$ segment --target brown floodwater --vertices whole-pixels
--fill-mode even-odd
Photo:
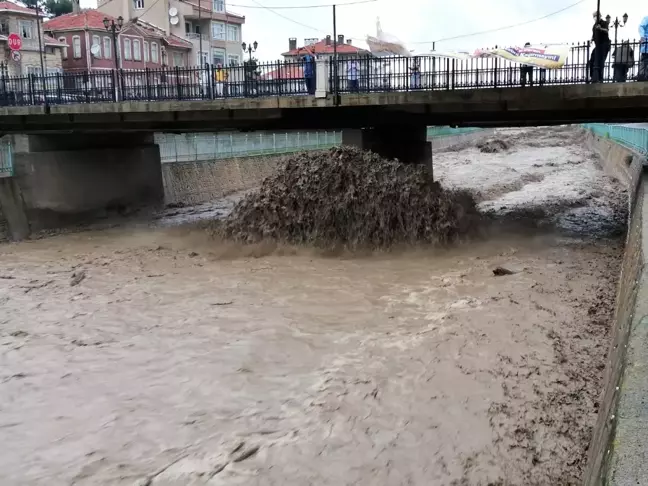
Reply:
[[[307,251],[258,249],[246,255],[208,240],[201,232],[177,229],[116,229],[63,235],[0,248],[0,485],[407,485],[484,485],[577,484],[596,415],[621,248],[620,241],[594,242],[548,236],[467,244],[451,250],[415,250],[364,256],[322,255]],[[497,265],[511,270],[513,275],[493,276]]]

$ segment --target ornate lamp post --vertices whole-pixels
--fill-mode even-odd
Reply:
[[[114,97],[115,101],[119,100],[118,78],[119,60],[118,61],[119,55],[117,40],[117,36],[123,26],[123,17],[119,16],[116,23],[114,19],[110,19],[106,17],[103,19],[103,23],[106,30],[111,33],[113,44],[115,67],[113,80],[114,86]]]
[[[243,41],[242,46],[243,53],[248,52],[249,56],[249,60],[251,63],[252,57],[252,53],[256,51],[258,46],[257,40],[252,43],[248,45],[244,42]]]
[[[246,95],[253,94],[253,85],[256,67],[252,63],[252,53],[256,51],[258,46],[257,40],[252,43],[247,45],[244,41],[241,45],[244,55],[246,51],[249,56],[249,60],[246,68],[244,64],[245,88]]]
[[[119,16],[116,23],[114,19],[110,19],[106,17],[102,20],[106,31],[111,32],[113,43],[115,66],[116,71],[119,67],[118,62],[117,35],[121,30],[123,26],[123,17]]]
[[[622,17],[622,23],[617,16],[614,21],[615,22],[611,22],[611,18],[609,14],[606,18],[606,20],[609,25],[613,26],[615,30],[615,46],[617,43],[617,38],[618,28],[620,27],[624,27],[626,24],[628,19],[628,15],[626,12]]]

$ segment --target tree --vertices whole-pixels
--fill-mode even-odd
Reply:
[[[57,17],[69,13],[73,11],[73,0],[45,0],[42,7],[44,11],[54,17]]]
[[[73,12],[73,0],[25,0],[25,5],[30,8],[34,8],[38,5],[43,12],[49,16],[55,17]]]

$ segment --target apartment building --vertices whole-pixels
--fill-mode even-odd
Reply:
[[[67,46],[64,41],[60,41],[44,34],[42,16],[37,22],[37,15],[34,10],[9,2],[0,2],[0,61],[2,65],[2,71],[9,76],[23,76],[31,74],[39,75],[41,71],[41,49],[39,45],[39,35],[42,47],[43,61],[46,74],[60,73],[62,69],[62,52]],[[7,42],[8,36],[12,33],[17,33],[22,39],[22,46],[20,50],[20,61],[13,60]]]
[[[187,61],[189,66],[202,65],[208,63],[228,65],[240,63],[243,59],[242,44],[242,27],[245,22],[245,17],[226,11],[226,0],[98,0],[98,10],[115,18],[121,16],[126,20],[136,19],[171,36],[184,40],[191,45]]]
[[[90,9],[60,16],[46,22],[44,29],[59,42],[68,45],[63,50],[62,61],[63,69],[67,72],[112,70],[116,67],[127,70],[140,69],[154,69],[166,66],[186,66],[192,46],[190,42],[169,34],[140,20],[124,21],[114,40],[111,32],[106,27],[105,20],[118,23],[118,20],[97,10]],[[117,53],[113,52],[116,44]]]

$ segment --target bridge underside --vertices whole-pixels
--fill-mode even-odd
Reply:
[[[132,102],[104,104],[82,104],[50,106],[0,107],[0,133],[98,132],[113,131],[180,132],[235,130],[292,130],[362,128],[391,125],[528,126],[604,121],[611,122],[632,122],[645,121],[648,108],[648,83],[608,84],[555,86],[532,88],[503,88],[418,92],[398,92],[342,95],[337,103],[333,96],[323,99],[306,96],[274,98],[249,98],[206,101]]]

